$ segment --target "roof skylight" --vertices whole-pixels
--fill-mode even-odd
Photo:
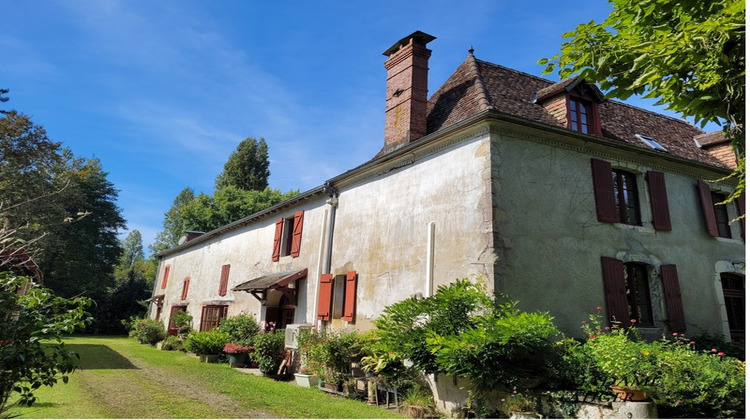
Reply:
[[[668,150],[660,144],[654,139],[650,137],[643,135],[639,134],[635,134],[636,138],[637,138],[641,141],[647,145],[652,149],[664,152],[668,152]]]

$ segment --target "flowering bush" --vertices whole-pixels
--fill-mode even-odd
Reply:
[[[261,330],[260,326],[253,316],[241,314],[236,316],[224,319],[219,326],[218,330],[227,334],[229,337],[230,342],[233,342],[243,346],[253,346],[254,339]]]
[[[258,362],[259,368],[262,373],[266,375],[275,375],[279,367],[285,356],[285,350],[284,346],[285,340],[285,330],[281,329],[274,332],[268,332],[260,334],[255,338],[255,351],[253,354],[254,359]]]
[[[224,345],[223,352],[228,354],[249,353],[254,349],[249,346],[245,346],[232,342],[231,342]]]
[[[130,327],[129,336],[137,339],[138,342],[142,344],[156,345],[156,343],[165,339],[167,335],[163,324],[157,321],[150,319],[133,317],[128,321],[124,321],[125,325]]]
[[[675,332],[671,337],[648,343],[641,340],[636,328],[601,328],[601,308],[598,306],[596,314],[590,316],[590,320],[582,323],[588,339],[583,346],[589,351],[597,367],[607,374],[613,383],[646,391],[649,396],[656,404],[661,417],[737,417],[744,415],[745,363],[729,356],[715,347],[705,351],[696,351],[697,342]]]

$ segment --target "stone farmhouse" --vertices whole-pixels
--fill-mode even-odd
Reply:
[[[169,326],[174,311],[189,310],[199,331],[214,328],[225,317],[249,312],[269,328],[283,328],[291,324],[310,324],[325,328],[367,330],[385,307],[411,296],[427,296],[458,278],[474,277],[492,291],[504,292],[520,302],[520,309],[549,311],[564,333],[579,335],[581,320],[601,305],[609,318],[628,323],[633,318],[646,336],[657,337],[670,332],[719,332],[736,341],[744,342],[745,268],[744,221],[732,221],[744,212],[744,200],[720,205],[735,186],[727,176],[737,164],[729,143],[720,133],[707,133],[683,121],[604,98],[596,86],[578,78],[554,82],[481,60],[470,53],[443,85],[428,98],[427,86],[430,35],[417,31],[386,49],[386,122],[384,147],[373,159],[289,200],[206,233],[189,232],[183,244],[157,255],[160,261],[149,314]]]

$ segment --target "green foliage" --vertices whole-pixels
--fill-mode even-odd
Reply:
[[[34,285],[29,278],[14,275],[8,272],[0,272],[0,416],[11,406],[16,403],[31,406],[35,401],[34,391],[43,385],[53,386],[60,377],[66,383],[69,375],[76,367],[76,354],[66,349],[62,336],[83,327],[92,320],[85,310],[92,303],[89,299],[82,297],[67,299],[55,296],[50,290]],[[19,400],[10,402],[11,393],[17,393]]]
[[[183,223],[183,230],[209,231],[255,213],[272,206],[282,201],[298,195],[298,190],[282,194],[280,190],[268,188],[258,191],[254,190],[246,191],[233,186],[227,186],[214,192],[213,196],[201,193],[192,201],[183,205],[181,215]]]
[[[134,316],[128,321],[122,321],[129,328],[129,336],[137,339],[138,342],[142,344],[148,344],[153,346],[157,343],[165,339],[167,335],[164,326],[161,322],[146,318],[139,318]]]
[[[335,384],[342,383],[351,377],[351,365],[360,361],[362,356],[361,345],[357,332],[328,332],[325,335],[321,344],[325,371],[323,378],[325,382]]]
[[[285,355],[284,342],[285,344],[285,330],[277,330],[277,331],[258,334],[255,339],[255,352],[251,355],[258,363],[260,371],[266,375],[275,375]]]
[[[215,355],[221,353],[225,344],[227,343],[228,338],[228,334],[215,330],[210,331],[198,332],[190,333],[184,343],[184,346],[187,351],[200,355]]]
[[[218,328],[218,330],[227,334],[229,338],[228,340],[242,346],[253,346],[255,338],[261,330],[261,327],[252,315],[246,315],[243,314],[224,319]]]
[[[223,172],[217,177],[216,184],[216,189],[219,190],[229,187],[233,187],[246,191],[262,191],[268,187],[268,178],[270,175],[268,153],[268,147],[263,137],[259,141],[253,138],[247,138],[238,145],[236,150],[232,152],[224,166]]]
[[[186,310],[175,311],[172,317],[172,321],[174,325],[177,329],[177,337],[184,338],[193,331],[191,327],[193,318]]]
[[[297,340],[300,357],[301,368],[306,368],[306,370],[322,379],[325,374],[325,357],[322,344],[325,335],[320,333],[314,329],[300,329]]]
[[[149,247],[154,254],[170,249],[178,245],[178,242],[185,230],[185,225],[182,219],[182,208],[187,204],[195,200],[195,193],[189,186],[178,193],[178,194],[169,210],[164,214],[163,230],[156,234],[154,243]]]
[[[601,328],[601,314],[590,315],[590,321],[582,326],[589,338],[583,346],[589,351],[597,367],[607,375],[607,384],[614,383],[626,387],[644,390],[655,403],[661,416],[672,417],[734,417],[744,415],[745,363],[714,349],[707,351],[696,351],[696,342],[674,332],[672,338],[649,342],[641,340],[637,328]]]
[[[545,74],[557,68],[562,79],[578,73],[589,82],[599,83],[608,96],[623,99],[635,94],[657,99],[657,104],[662,104],[704,125],[709,122],[721,123],[740,158],[737,174],[739,184],[734,195],[744,190],[745,174],[744,168],[745,146],[744,140],[745,100],[745,2],[741,0],[704,0],[688,1],[666,0],[609,0],[614,9],[602,23],[592,21],[578,25],[575,30],[562,35],[569,40],[562,44],[561,52],[550,59],[543,59],[538,62],[546,66]]]
[[[395,352],[402,360],[410,359],[415,367],[428,373],[442,373],[470,380],[475,389],[482,392],[500,388],[509,389],[527,379],[539,378],[546,375],[544,360],[555,350],[550,339],[559,332],[552,323],[552,318],[546,313],[526,313],[516,309],[516,303],[505,300],[495,302],[481,286],[463,278],[447,286],[440,286],[434,296],[424,299],[411,298],[389,306],[375,323],[379,330],[380,341],[386,350]]]
[[[431,418],[438,414],[438,412],[433,398],[429,390],[418,386],[412,386],[401,397],[399,402],[402,407],[406,408],[406,412],[413,418]]]
[[[184,351],[184,340],[177,336],[168,336],[163,341],[161,349],[167,351]]]
[[[655,364],[655,382],[643,388],[656,404],[660,415],[664,417],[715,418],[737,418],[745,415],[745,363],[736,359],[710,352],[706,353],[694,351],[692,345],[682,340],[667,341],[666,339],[656,343],[658,351],[654,354]]]

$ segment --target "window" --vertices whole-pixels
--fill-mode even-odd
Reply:
[[[591,159],[594,187],[594,195],[596,206],[597,220],[609,223],[621,223],[635,225],[641,225],[641,217],[637,183],[635,174],[622,170],[612,168],[609,162]],[[663,197],[666,201],[666,192]]]
[[[161,288],[164,289],[166,288],[170,270],[170,266],[168,264],[165,268],[161,285]]]
[[[730,221],[726,204],[719,204],[726,200],[726,196],[724,194],[716,192],[711,192],[711,198],[714,206],[714,210],[719,237],[730,238],[732,237],[729,221]]]
[[[579,99],[569,98],[570,127],[572,130],[584,133],[590,133],[590,128],[591,108],[588,102]]]
[[[349,322],[353,322],[355,318],[356,306],[356,291],[358,276],[354,270],[344,275],[334,276],[331,274],[321,274],[320,283],[318,309],[318,320],[329,321],[332,319],[341,319]]]
[[[177,312],[182,311],[186,311],[186,306],[172,306],[170,313],[170,314],[167,333],[169,334],[167,335],[176,335],[178,331],[177,327],[174,323],[174,316]]]
[[[654,327],[654,318],[651,301],[652,297],[649,276],[649,266],[645,264],[636,262],[624,262],[615,258],[601,257],[601,261],[607,316],[610,321],[628,325],[631,320],[635,320],[636,324],[642,327]],[[661,272],[664,289],[664,302],[668,317],[665,322],[671,331],[685,331],[685,321],[676,266],[669,264],[661,266]]]
[[[653,317],[651,307],[650,289],[647,270],[645,265],[636,263],[624,263],[624,273],[625,287],[628,306],[628,315],[630,320],[635,319],[638,326],[653,326]]]
[[[612,170],[612,177],[617,213],[617,221],[621,223],[635,225],[641,225],[641,220],[636,179],[634,174],[620,170]]]
[[[744,344],[745,338],[745,296],[744,277],[739,276],[731,273],[720,273],[721,280],[727,317],[729,325],[731,340],[734,342],[739,342]]]
[[[718,204],[724,201],[726,197],[723,193],[711,191],[709,186],[704,182],[698,180],[698,188],[701,207],[703,211],[704,219],[707,231],[710,235],[716,237],[731,238],[731,229],[729,223],[730,220],[726,204]]]
[[[221,272],[218,292],[220,296],[225,296],[227,292],[229,274],[230,270],[230,263],[222,266]]]
[[[202,308],[202,314],[201,318],[200,331],[210,331],[218,327],[222,320],[227,317],[227,313],[228,305],[207,305]]]
[[[185,300],[187,297],[189,288],[190,278],[188,277],[186,277],[183,282],[182,294],[181,295],[181,300]]]
[[[668,150],[660,144],[654,139],[650,137],[643,135],[639,134],[635,134],[636,139],[637,138],[652,149],[664,152],[668,152]]]
[[[287,256],[298,257],[300,252],[302,232],[303,227],[304,211],[297,211],[292,218],[280,218],[276,220],[272,259],[274,261],[278,261],[281,256]]]

